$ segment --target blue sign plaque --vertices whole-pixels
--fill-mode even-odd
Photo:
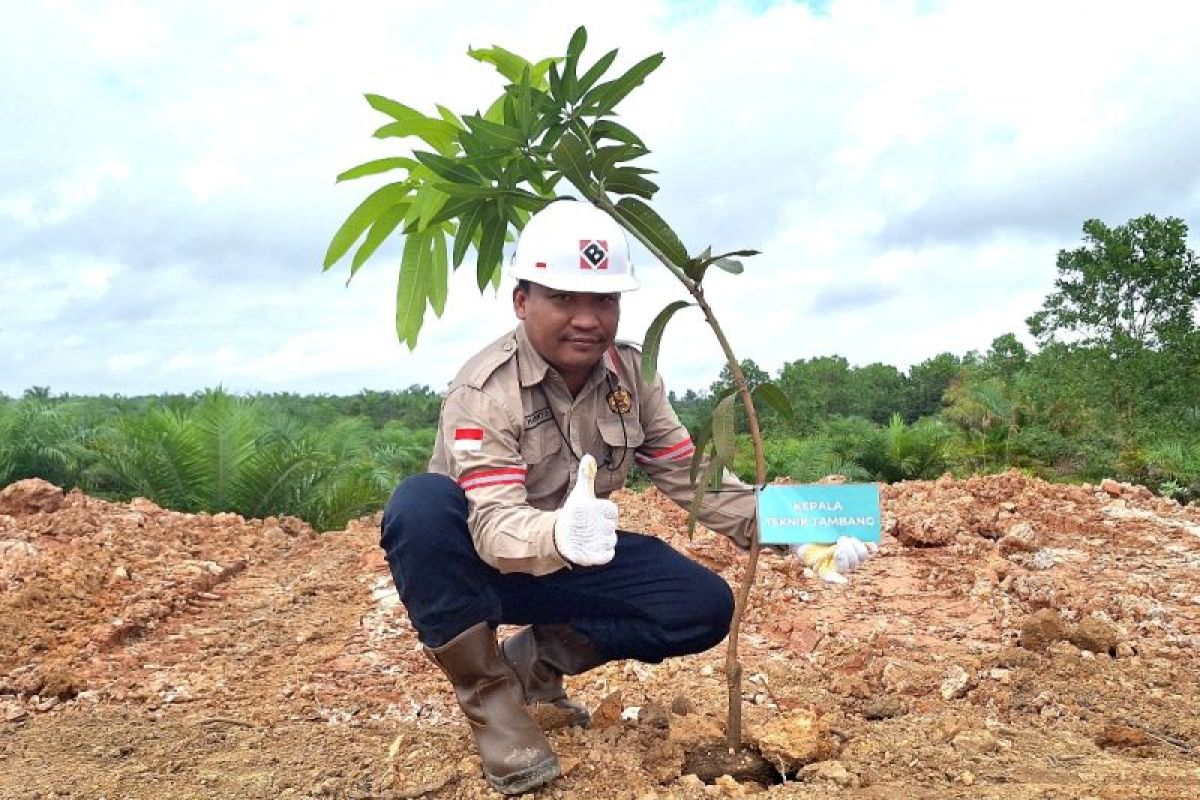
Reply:
[[[841,536],[851,536],[867,542],[880,542],[881,514],[879,485],[873,484],[821,484],[769,485],[758,491],[758,523],[760,542],[766,544],[833,543]]]

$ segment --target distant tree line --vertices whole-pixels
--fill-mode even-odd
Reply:
[[[377,511],[400,478],[425,469],[433,443],[441,397],[426,386],[414,386],[402,392],[364,391],[349,397],[278,394],[238,397],[217,389],[189,395],[76,397],[69,395],[53,396],[47,387],[31,387],[19,401],[0,396],[0,486],[27,477],[41,477],[65,488],[78,487],[95,496],[124,500],[140,495],[171,509],[188,512],[230,511],[253,517],[288,514],[300,516],[322,530],[342,528],[348,520]]]
[[[807,481],[837,472],[856,480],[894,481],[1018,468],[1054,481],[1093,481],[1108,476],[1140,483],[1186,503],[1200,500],[1200,335],[1195,316],[1200,296],[1200,268],[1187,244],[1183,221],[1143,216],[1111,229],[1095,219],[1084,224],[1084,245],[1058,253],[1056,287],[1027,324],[1039,347],[1030,352],[1012,332],[996,338],[986,352],[940,353],[904,371],[882,363],[854,366],[837,354],[787,362],[773,378],[750,359],[740,364],[751,384],[772,380],[791,401],[793,418],[763,409],[768,476]],[[76,397],[33,386],[19,400],[0,395],[0,485],[34,476],[113,500],[141,496],[180,511],[232,511],[250,516],[294,514],[327,531],[381,508],[393,486],[406,475],[425,470],[434,439],[441,395],[424,385],[400,391],[368,391],[349,396],[270,394],[237,397],[218,389],[187,395]],[[733,385],[727,367],[707,391],[670,396],[681,418],[691,429]],[[742,433],[734,469],[747,478],[754,474],[748,436]]]
[[[1058,253],[1056,286],[1039,310],[1025,322],[1041,349],[1031,353],[1012,332],[996,338],[986,353],[940,354],[902,371],[881,363],[855,367],[838,355],[787,362],[773,379],[794,405],[795,415],[790,421],[766,410],[770,473],[807,481],[835,471],[858,479],[893,480],[1000,470],[1014,466],[1053,480],[1094,480],[1108,476],[1134,481],[1186,502],[1200,498],[1200,334],[1195,319],[1200,296],[1200,264],[1186,244],[1187,227],[1180,219],[1146,215],[1112,228],[1097,220],[1085,221],[1083,246]],[[732,385],[727,369],[705,394],[690,392],[673,399],[683,420],[696,421]],[[772,379],[751,360],[741,366],[756,383]]]

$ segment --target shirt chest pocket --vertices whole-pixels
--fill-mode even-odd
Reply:
[[[554,458],[561,449],[563,440],[555,427],[547,422],[524,432],[521,438],[520,447],[520,453],[523,460],[530,466],[543,463]]]
[[[623,486],[634,461],[635,450],[644,443],[644,433],[637,418],[627,418],[600,419],[597,424],[600,439],[603,446],[603,453],[598,454],[598,467],[595,484],[597,496],[605,496]]]
[[[520,443],[520,455],[528,467],[526,482],[527,497],[530,504],[539,508],[545,505],[552,505],[556,495],[565,487],[569,467],[561,463],[563,442],[556,428],[551,423],[547,422],[523,432]]]

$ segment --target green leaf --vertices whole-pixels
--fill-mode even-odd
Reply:
[[[507,219],[498,213],[498,208],[492,206],[485,209],[482,224],[482,232],[477,261],[477,282],[481,292],[493,279],[493,274],[498,272],[502,260],[504,240],[507,227]]]
[[[575,31],[569,41],[562,77],[562,88],[564,97],[572,103],[578,98],[577,75],[577,67],[579,58],[586,44],[587,38],[587,33],[584,26],[580,26]]]
[[[376,251],[381,244],[395,229],[404,218],[410,204],[406,202],[395,205],[383,211],[372,225],[364,241],[355,254],[351,266],[351,279],[368,258]]]
[[[485,205],[483,201],[475,201],[462,212],[458,229],[456,233],[453,251],[453,265],[456,270],[462,263],[467,249],[471,245],[475,232],[479,225]]]
[[[637,147],[621,143],[623,144],[611,145],[597,147],[595,156],[592,160],[592,169],[596,175],[602,177],[607,175],[617,163],[633,160],[646,154],[648,152]],[[636,169],[631,167],[627,169]]]
[[[449,221],[458,217],[469,207],[476,203],[476,200],[467,198],[455,198],[448,201],[429,221],[427,226],[430,227]]]
[[[662,336],[666,326],[676,311],[693,304],[685,301],[676,301],[667,305],[654,319],[647,330],[642,347],[642,380],[647,383],[653,383],[656,373],[658,355]]]
[[[489,121],[477,115],[465,117],[466,123],[477,140],[486,146],[495,149],[510,150],[527,144],[525,137],[515,128]]]
[[[542,197],[520,190],[514,190],[503,195],[508,199],[510,203],[518,208],[528,211],[536,212],[541,210],[552,201],[552,198]]]
[[[601,138],[605,138],[631,145],[648,152],[644,143],[638,136],[626,127],[608,119],[600,119],[591,126],[593,141]]]
[[[482,117],[486,120],[493,123],[502,125],[504,121],[504,106],[507,95],[502,93],[488,108]]]
[[[406,121],[425,118],[423,114],[397,101],[375,94],[366,94],[365,97],[370,105],[377,110],[399,121]]]
[[[499,266],[495,269],[494,269],[491,277],[490,284],[494,290],[498,290],[502,279],[502,270]]]
[[[447,123],[461,131],[465,131],[466,127],[458,116],[453,111],[438,103],[436,107],[441,118]]]
[[[380,173],[394,169],[410,169],[418,163],[412,159],[404,157],[394,157],[370,161],[352,168],[336,176],[336,182],[355,179],[361,177]]]
[[[501,190],[488,186],[438,182],[431,185],[436,189],[452,197],[474,199],[490,199],[496,197]]]
[[[591,183],[587,153],[584,145],[575,134],[569,132],[563,134],[551,156],[552,163],[561,171],[564,176],[582,192],[587,196]]]
[[[635,88],[644,82],[645,78],[661,65],[665,59],[663,53],[658,53],[644,59],[636,64],[620,77],[612,81],[601,84],[592,89],[581,101],[582,105],[591,109],[598,115],[603,115],[608,113]]]
[[[752,390],[752,394],[766,402],[780,414],[790,420],[794,418],[794,412],[789,399],[781,389],[772,383],[764,382],[759,384]]]
[[[551,96],[561,104],[564,102],[562,91],[561,73],[558,68],[557,61],[550,65],[548,73],[549,81],[549,85]]]
[[[624,197],[617,204],[616,209],[620,216],[639,232],[673,264],[681,268],[688,261],[686,249],[675,233],[649,205],[635,198]]]
[[[433,309],[436,316],[440,318],[444,311],[448,296],[448,281],[449,275],[447,251],[447,246],[445,236],[440,230],[431,230],[430,243],[432,260],[429,275],[428,293],[430,305]]]
[[[424,151],[417,150],[413,152],[415,158],[439,176],[457,184],[479,185],[483,178],[474,170],[460,161]]]
[[[409,184],[401,182],[388,184],[372,193],[353,210],[333,237],[324,259],[323,266],[326,270],[342,257],[362,234],[379,216],[383,211],[400,202],[407,196],[411,188]]]
[[[452,155],[452,144],[458,133],[457,127],[440,119],[429,117],[401,103],[379,95],[367,94],[366,99],[372,107],[393,118],[396,122],[381,127],[373,134],[377,138],[416,136],[424,140],[439,152],[445,155]]]
[[[744,270],[742,263],[727,256],[752,256],[760,253],[756,250],[744,250],[732,251],[715,256],[711,256],[711,248],[706,248],[703,253],[688,262],[685,271],[688,277],[696,281],[701,281],[708,267],[714,265],[723,270],[735,274],[741,274]]]
[[[540,163],[529,157],[524,157],[519,160],[518,165],[519,173],[534,189],[540,195],[545,195],[550,194],[550,189],[546,181],[546,177],[543,173]]]
[[[618,53],[618,49],[613,49],[600,58],[579,80],[575,91],[580,94],[586,93],[595,83],[602,74],[610,67]]]
[[[427,295],[426,278],[422,271],[422,256],[426,249],[427,233],[410,234],[406,239],[397,288],[396,311],[396,326],[398,337],[407,344],[410,350],[415,349],[418,334],[422,324]]]
[[[478,61],[492,64],[498,72],[511,82],[516,83],[521,79],[522,72],[532,66],[526,59],[499,46],[494,46],[490,48],[473,49],[468,47],[467,54]]]
[[[508,87],[507,92],[509,97],[513,100],[514,114],[517,126],[520,131],[523,143],[528,142],[536,120],[533,113],[534,97],[534,91],[528,85],[530,78],[527,70],[520,85]]]
[[[454,141],[457,135],[457,129],[443,121],[424,118],[420,120],[388,123],[374,132],[375,138],[402,138],[413,136],[420,138],[440,153],[447,154],[452,153]]]
[[[712,427],[711,415],[699,425],[693,438],[694,451],[690,466],[689,479],[693,484],[697,480],[704,457],[704,451],[711,441]]]
[[[729,394],[718,403],[714,409],[712,421],[712,432],[715,454],[726,465],[732,463],[734,457],[735,441],[734,412],[734,401],[738,396],[737,391]]]
[[[656,184],[634,171],[634,168],[625,167],[613,170],[605,179],[605,190],[618,194],[632,194],[650,200],[660,187]]]
[[[547,57],[534,64],[531,70],[531,85],[540,90],[545,90],[548,88],[547,79],[548,72],[552,66],[562,61],[562,57]]]
[[[425,230],[431,220],[448,200],[448,196],[429,183],[423,183],[417,190],[411,206],[405,216],[406,228],[406,232],[419,231]]]
[[[692,502],[689,514],[689,522],[688,533],[689,539],[693,536],[705,493],[705,487],[711,485],[715,489],[719,488],[725,465],[721,461],[716,451],[715,447],[709,448],[708,459],[704,466],[703,473],[698,480],[693,477],[694,485]],[[697,447],[697,454],[703,459],[703,450]]]
[[[568,45],[567,54],[568,59],[573,57],[577,60],[581,54],[586,45],[587,39],[587,32],[585,26],[580,25],[573,33]]]

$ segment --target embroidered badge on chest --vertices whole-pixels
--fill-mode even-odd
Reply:
[[[607,404],[612,412],[622,415],[629,413],[632,408],[632,397],[629,391],[622,387],[618,388],[610,392],[606,397]]]
[[[452,446],[454,451],[478,451],[482,449],[483,431],[481,428],[455,428],[454,433],[454,441]]]
[[[525,416],[524,426],[526,430],[535,428],[551,419],[551,410],[547,407],[533,412]]]

